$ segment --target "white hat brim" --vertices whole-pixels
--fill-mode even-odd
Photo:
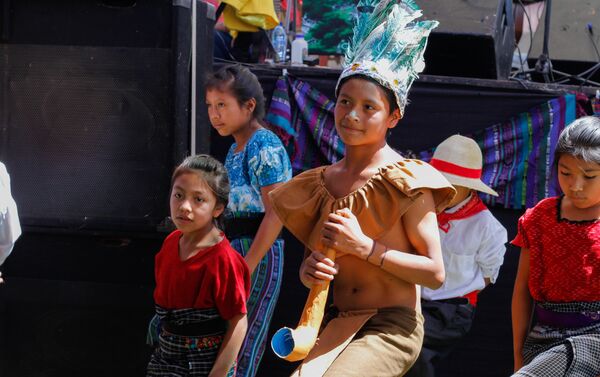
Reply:
[[[463,177],[444,172],[441,172],[444,176],[452,185],[456,185],[465,187],[473,189],[493,196],[498,196],[498,193],[485,184],[480,179],[468,178]]]

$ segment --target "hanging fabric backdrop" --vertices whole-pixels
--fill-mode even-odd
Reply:
[[[564,127],[576,119],[576,95],[567,94],[538,105],[499,124],[492,125],[478,132],[468,135],[477,141],[483,151],[484,161],[482,180],[499,192],[498,198],[483,194],[482,199],[491,205],[500,205],[506,208],[518,209],[534,206],[540,199],[558,194],[558,187],[553,170],[553,153],[558,136]],[[344,147],[335,130],[333,109],[335,102],[305,82],[288,76],[282,76],[277,80],[270,107],[265,120],[282,139],[292,159],[292,165],[296,173],[318,166],[335,162],[344,156]],[[435,144],[426,150],[415,153],[417,157],[427,161],[431,158]]]

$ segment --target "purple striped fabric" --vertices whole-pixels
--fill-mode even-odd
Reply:
[[[488,204],[518,209],[533,206],[542,198],[558,195],[558,186],[553,169],[553,153],[559,133],[576,118],[576,95],[568,94],[539,105],[523,113],[516,115],[504,122],[491,126],[467,136],[471,137],[477,141],[482,150],[484,163],[482,175],[482,180],[498,192],[498,198],[482,194],[482,199]],[[307,83],[291,78],[281,77],[278,81],[267,119],[272,128],[281,136],[292,157],[292,165],[295,173],[326,164],[330,164],[339,160],[344,155],[344,147],[335,130],[333,110],[335,103]],[[429,162],[435,146],[430,149],[417,153],[417,157]]]
[[[344,146],[335,129],[333,110],[335,103],[316,89],[302,81],[283,76],[278,79],[269,110],[265,119],[270,127],[280,136],[290,155],[294,172],[300,172],[315,167],[332,163],[344,156]],[[294,95],[289,95],[290,90]]]
[[[486,203],[516,209],[533,207],[542,198],[558,195],[558,186],[553,169],[553,154],[560,132],[575,119],[576,104],[574,95],[570,94],[554,99],[515,116],[505,122],[492,126],[468,136],[477,141],[482,150],[484,163],[482,175],[482,181],[499,192],[498,198],[482,193],[482,198]],[[418,153],[419,158],[429,162],[434,148]]]

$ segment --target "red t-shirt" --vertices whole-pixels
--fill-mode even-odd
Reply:
[[[555,197],[542,200],[534,208],[530,209],[519,219],[517,236],[511,243],[517,246],[529,249],[530,253],[530,266],[529,289],[533,298],[538,301],[547,302],[567,302],[580,301],[587,302],[600,301],[600,221],[572,221],[561,218],[560,211],[561,198]]]
[[[157,304],[168,309],[176,309],[195,308],[199,309],[216,308],[223,319],[228,320],[241,313],[247,313],[246,302],[249,296],[250,280],[249,269],[242,256],[233,249],[225,236],[222,241],[211,247],[202,250],[187,260],[181,261],[179,257],[179,240],[182,234],[177,229],[166,238],[161,249],[155,258],[155,271],[156,287],[154,293],[154,299]]]

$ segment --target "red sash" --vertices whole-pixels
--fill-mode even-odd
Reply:
[[[454,220],[458,220],[467,218],[475,215],[487,209],[485,205],[481,200],[477,194],[473,193],[470,200],[462,207],[455,212],[451,213],[443,212],[437,215],[438,225],[441,230],[446,233],[449,231],[450,227],[449,221]]]

